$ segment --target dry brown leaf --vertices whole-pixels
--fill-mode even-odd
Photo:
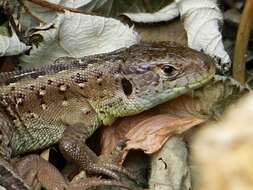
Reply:
[[[149,112],[144,112],[138,115],[132,116],[125,118],[118,119],[113,125],[104,127],[102,131],[101,138],[101,154],[108,154],[112,152],[112,151],[117,145],[121,139],[125,139],[125,136],[131,128],[132,128],[140,122],[156,114],[159,114],[159,112],[153,112],[155,113]]]
[[[126,134],[125,136],[128,140],[124,149],[126,151],[132,149],[142,149],[146,154],[151,154],[159,150],[161,147],[167,140],[171,136],[176,134],[180,134],[190,128],[194,126],[203,122],[203,119],[187,116],[189,117],[182,117],[172,116],[168,114],[164,114],[162,115],[156,115],[147,119],[146,119],[139,123]]]
[[[181,130],[176,127],[183,127],[185,126],[176,125],[174,124],[178,123],[179,124],[182,117],[182,124],[190,125],[192,120],[192,126],[195,122],[198,123],[205,121],[204,117],[200,117],[200,115],[196,116],[196,114],[201,112],[199,103],[198,99],[193,98],[191,94],[189,94],[177,98],[171,101],[167,102],[152,109],[144,112],[138,115],[128,117],[119,119],[111,126],[104,127],[101,137],[101,154],[108,154],[112,152],[112,151],[117,145],[121,139],[126,139],[125,135],[134,128],[139,127],[144,124],[139,124],[144,122],[150,126],[154,125],[154,129],[158,124],[157,128],[168,127],[167,131],[168,130]],[[155,118],[154,123],[152,123],[152,117],[163,114],[163,116]],[[164,129],[160,131],[156,131],[153,133],[159,132],[160,135]],[[175,125],[174,129],[172,129],[172,125]],[[151,126],[149,130],[153,130]],[[160,121],[157,120],[162,118],[162,120]],[[189,125],[184,127],[189,128]],[[146,132],[146,134],[151,133],[151,132]],[[166,122],[170,123],[172,124],[167,124]],[[158,146],[161,147],[162,145]]]
[[[203,122],[205,120],[191,116],[185,117],[181,117],[175,116],[168,114],[162,114],[160,115],[156,115],[146,119],[142,121],[133,127],[125,136],[127,140],[126,145],[122,152],[121,152],[117,158],[117,162],[122,164],[129,150],[134,149],[139,149],[143,150],[146,154],[151,154],[159,150],[170,137],[177,134],[180,134],[192,127]]]
[[[193,113],[200,109],[198,104],[194,98],[190,95],[184,95],[174,100],[161,105],[151,110],[141,113],[141,114],[117,120],[113,125],[108,127],[103,130],[101,139],[102,147],[102,154],[107,154],[111,152],[119,144],[120,140],[127,140],[125,147],[116,158],[116,162],[122,164],[127,154],[130,149],[139,149],[143,150],[146,154],[151,154],[159,150],[168,138],[176,134],[180,134],[192,127],[205,121],[205,119],[200,117],[196,117]]]

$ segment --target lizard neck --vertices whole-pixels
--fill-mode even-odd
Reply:
[[[117,118],[122,117],[128,116],[140,113],[140,112],[144,111],[143,108],[144,110],[143,106],[137,104],[131,103],[126,103],[120,98],[114,97],[116,98],[111,98],[110,100],[103,102],[90,102],[91,105],[96,112],[97,114],[98,120],[101,124],[106,125],[111,125]]]

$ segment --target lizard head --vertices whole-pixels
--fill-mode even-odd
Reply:
[[[120,88],[117,97],[112,97],[114,104],[109,112],[114,118],[119,117],[123,117],[129,115],[133,115],[149,109],[157,105],[165,102],[196,88],[200,87],[213,78],[215,71],[214,65],[215,61],[211,58],[203,53],[187,48],[181,46],[169,47],[164,46],[157,48],[148,48],[144,55],[140,55],[138,59],[133,61],[128,57],[125,62],[119,66],[119,83]],[[104,124],[108,124],[111,122],[104,122]],[[115,101],[116,98],[119,100]]]
[[[156,58],[144,63],[139,63],[133,64],[125,68],[124,73],[125,78],[122,78],[121,83],[123,91],[129,104],[134,104],[142,110],[146,110],[157,105],[165,102],[169,100],[196,88],[200,87],[211,79],[213,78],[215,72],[214,65],[214,61],[208,56],[202,53],[193,50],[189,50],[185,48],[187,51],[191,51],[191,54],[187,53],[183,54],[175,54],[170,52],[164,57]]]

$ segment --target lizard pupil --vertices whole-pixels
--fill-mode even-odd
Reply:
[[[174,67],[173,67],[169,65],[166,65],[163,67],[162,68],[165,74],[170,74],[174,71]]]
[[[121,81],[121,86],[122,84],[123,91],[126,96],[130,96],[133,90],[132,87],[132,83],[131,85],[130,81],[125,78],[124,77]]]

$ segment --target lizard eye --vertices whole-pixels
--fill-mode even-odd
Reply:
[[[164,65],[162,68],[163,72],[168,75],[174,74],[172,73],[176,70],[173,66],[169,65]]]
[[[175,79],[175,77],[179,75],[182,71],[183,70],[180,70],[175,67],[171,65],[167,64],[168,65],[163,65],[162,64],[161,69],[165,75],[166,78],[171,80]]]

